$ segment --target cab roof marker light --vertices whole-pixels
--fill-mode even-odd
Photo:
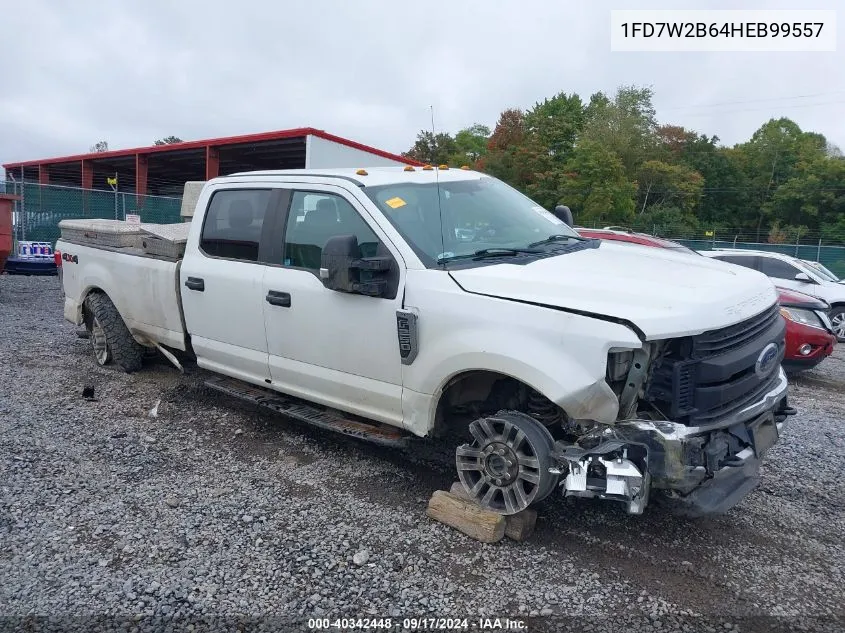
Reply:
[[[428,164],[427,164],[421,168],[424,170],[433,170],[433,166]]]
[[[359,169],[356,171],[356,175],[363,176],[369,175],[368,174],[368,172],[364,169]]]
[[[462,165],[460,168],[460,169],[465,170],[470,170],[470,167],[467,165]]]
[[[446,164],[441,164],[439,167],[440,170],[448,170],[449,168],[450,167]]]
[[[411,172],[415,171],[414,167],[410,165],[408,165],[404,167],[404,171],[407,172]]]

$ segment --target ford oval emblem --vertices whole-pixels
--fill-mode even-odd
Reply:
[[[755,364],[755,373],[758,377],[762,378],[768,375],[775,368],[778,355],[779,348],[776,343],[770,343],[762,350]]]

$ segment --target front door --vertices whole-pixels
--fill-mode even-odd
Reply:
[[[321,251],[329,237],[355,234],[364,257],[390,253],[397,264],[401,261],[379,229],[365,220],[366,214],[357,202],[335,186],[308,186],[308,190],[290,190],[286,223],[278,228],[278,262],[266,268],[263,282],[265,324],[269,355],[270,374],[275,388],[324,404],[397,426],[402,426],[402,375],[397,332],[397,310],[401,305],[404,266],[398,266],[399,281],[391,297],[374,297],[327,290],[319,278]]]
[[[198,249],[186,255],[180,270],[180,288],[185,319],[199,366],[262,385],[269,377],[267,341],[264,328],[264,304],[263,279],[265,267],[260,261],[261,235],[265,232],[264,219],[272,217],[268,209],[278,196],[274,196],[271,189],[239,189],[219,189],[212,194],[204,220]]]

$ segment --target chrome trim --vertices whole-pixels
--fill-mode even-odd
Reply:
[[[686,426],[680,423],[668,421],[656,421],[636,419],[620,421],[619,425],[631,426],[644,431],[657,432],[667,440],[678,439],[698,435],[744,422],[772,408],[787,392],[788,382],[782,367],[779,367],[779,380],[776,386],[764,395],[760,400],[733,414],[725,417],[712,424],[697,426]]]

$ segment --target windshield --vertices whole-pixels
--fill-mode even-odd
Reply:
[[[822,263],[805,260],[801,260],[807,265],[811,267],[819,274],[823,277],[832,281],[836,282],[841,281],[833,272],[826,268]]]
[[[438,185],[434,183],[400,183],[365,188],[364,191],[408,242],[426,266],[432,267],[444,261],[484,251],[536,250],[538,242],[557,236],[566,241],[569,237],[579,240],[583,239],[560,219],[511,187],[494,178],[484,177],[479,179],[440,182],[439,186],[440,202],[438,206]]]
[[[694,250],[682,245],[677,245],[679,246],[666,247],[670,250],[683,253],[688,254],[700,255],[701,254]]]

